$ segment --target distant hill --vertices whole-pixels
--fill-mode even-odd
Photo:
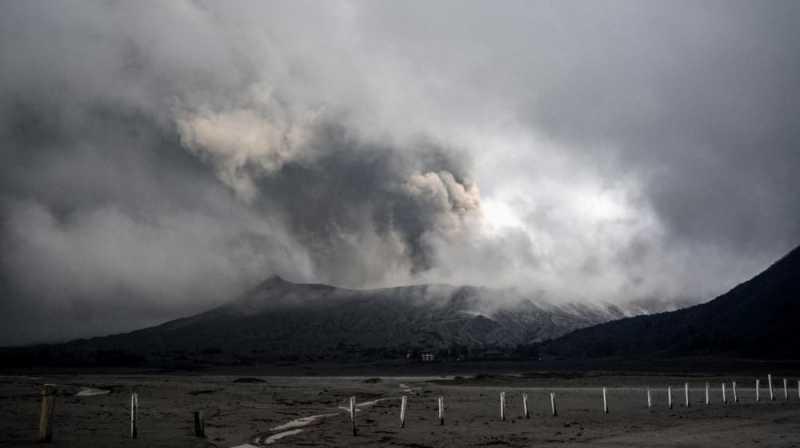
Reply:
[[[795,249],[754,278],[737,286],[730,291],[709,302],[672,312],[627,318],[582,329],[538,346],[540,352],[560,357],[648,357],[694,355],[728,356],[779,359],[797,359],[800,355],[800,247]]]
[[[516,348],[557,337],[576,329],[622,317],[623,312],[613,306],[557,305],[536,302],[511,291],[464,286],[425,285],[369,290],[353,290],[318,284],[297,284],[272,276],[247,293],[225,305],[200,314],[129,333],[11,351],[0,355],[16,364],[35,363],[94,365],[166,364],[175,362],[228,364],[266,362],[281,360],[404,359],[409,352],[413,358],[425,350],[450,359],[483,357],[511,352]]]

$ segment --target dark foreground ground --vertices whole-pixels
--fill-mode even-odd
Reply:
[[[770,402],[765,370],[761,376],[761,402],[754,402],[754,374],[749,371],[727,375],[719,373],[614,373],[584,370],[567,372],[528,371],[520,374],[507,373],[418,376],[262,376],[251,372],[188,374],[118,372],[105,374],[76,372],[11,374],[0,377],[0,446],[34,446],[40,403],[39,389],[42,383],[55,383],[58,391],[54,420],[54,447],[232,447],[244,444],[285,446],[502,447],[554,446],[630,447],[649,446],[706,447],[755,446],[783,447],[800,446],[800,402],[796,375],[787,370],[775,372],[775,400]],[[129,401],[132,390],[139,394],[140,430],[138,440],[129,440]],[[207,441],[192,437],[192,411],[202,410],[207,417]],[[358,397],[358,435],[354,437],[344,408],[350,395]],[[720,383],[736,381],[739,403],[721,404]],[[408,415],[405,429],[399,426],[400,395],[408,395]],[[436,396],[445,397],[445,425],[440,427],[436,414]],[[498,416],[500,391],[507,393],[507,420],[500,422]],[[521,419],[521,392],[528,392],[531,419]],[[550,416],[549,392],[557,394],[559,416]],[[602,414],[602,386],[608,387],[609,415]],[[683,383],[690,382],[691,407],[684,407]],[[673,385],[674,408],[667,409],[666,385]],[[711,383],[711,406],[705,406],[705,381]],[[102,395],[77,396],[91,388],[109,392]],[[648,410],[645,387],[652,388],[653,408]],[[789,378],[789,400],[784,398],[782,377]],[[234,382],[245,375],[265,382]]]

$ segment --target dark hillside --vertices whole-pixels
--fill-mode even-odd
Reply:
[[[800,247],[795,249],[754,278],[737,286],[725,294],[709,302],[677,311],[623,319],[579,330],[558,339],[544,343],[540,347],[543,352],[562,357],[652,356],[703,355],[715,355],[779,359],[795,359],[800,357],[800,333],[797,328],[800,321]]]

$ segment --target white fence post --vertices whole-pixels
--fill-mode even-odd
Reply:
[[[771,374],[768,374],[768,383],[769,391],[770,401],[774,401],[774,391],[773,387],[772,378]]]
[[[722,401],[723,405],[727,404],[726,389],[726,384],[723,382],[721,386],[722,397]]]
[[[130,403],[130,435],[131,439],[137,439],[138,435],[138,393],[132,393]]]
[[[357,435],[356,414],[356,397],[352,395],[349,399],[349,408],[351,423],[353,437]]]
[[[441,395],[438,399],[438,416],[440,423],[440,425],[444,425],[444,399]]]
[[[710,405],[710,391],[709,393],[710,386],[709,382],[706,382],[705,385],[705,403],[707,406]]]
[[[604,414],[608,414],[607,396],[607,392],[606,387],[603,387],[602,391],[603,399],[603,410]]]
[[[668,408],[671,409],[673,408],[672,397],[671,389],[671,385],[668,385],[667,391],[668,397]]]
[[[522,398],[523,412],[524,418],[529,419],[530,415],[529,416],[528,403],[528,394],[526,393],[522,393]]]
[[[647,404],[648,408],[652,408],[651,389],[650,391],[649,385],[646,390],[647,400]],[[799,389],[800,391],[800,387],[799,385]]]
[[[758,402],[760,401],[760,379],[756,379],[755,382],[755,401]]]
[[[503,421],[505,420],[505,392],[500,392],[500,407],[499,412],[500,416],[500,420]]]
[[[556,397],[555,393],[550,392],[550,397],[552,416],[554,417],[558,415],[556,400]]]
[[[401,428],[404,428],[405,424],[406,416],[407,402],[407,398],[404,394],[401,398],[400,420],[401,424]]]
[[[738,403],[738,399],[736,385],[736,381],[733,381],[732,384],[733,403]]]
[[[788,392],[788,382],[786,378],[784,378],[783,381],[784,392],[784,396],[785,400],[787,400],[789,399]]]
[[[684,385],[685,397],[685,405],[687,408],[690,407],[689,388],[689,384],[687,381]]]

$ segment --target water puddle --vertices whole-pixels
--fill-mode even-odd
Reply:
[[[263,442],[263,444],[268,445],[275,443],[277,440],[293,435],[297,434],[303,431],[303,429],[294,429],[292,430],[286,431],[274,434],[266,438]]]
[[[112,391],[94,388],[83,388],[75,394],[75,396],[82,397],[87,397],[103,395],[109,394]]]
[[[251,444],[245,444],[236,446],[231,448],[257,448],[272,444],[281,439],[303,432],[305,427],[321,423],[322,419],[342,415],[338,412],[334,412],[297,418],[286,423],[273,427],[269,430],[270,434],[264,434],[254,437]],[[356,403],[356,411],[361,412],[362,408],[370,407],[382,401],[398,399],[397,398],[383,398]],[[340,406],[337,408],[348,414],[349,408],[344,406]]]
[[[319,420],[326,417],[336,416],[340,413],[325,413],[327,414],[322,414],[299,418],[278,426],[276,426],[270,429],[271,432],[284,431],[295,428],[305,427],[311,425],[315,423]]]

